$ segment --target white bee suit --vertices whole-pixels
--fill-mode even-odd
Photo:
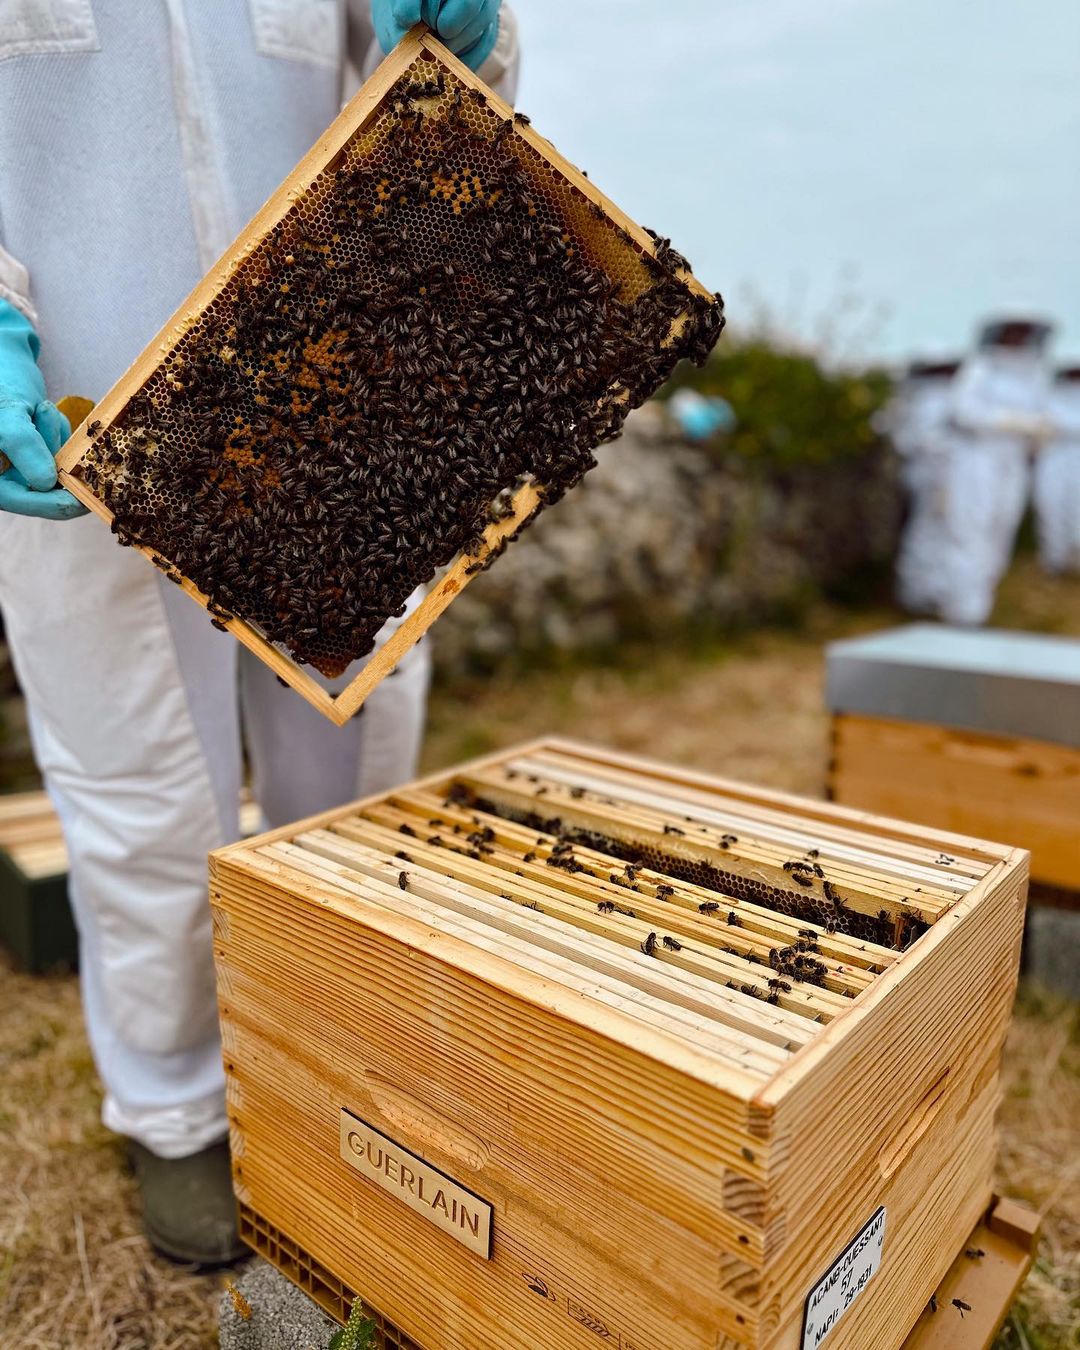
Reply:
[[[951,431],[947,425],[953,378],[950,373],[910,376],[889,415],[893,443],[901,459],[903,480],[908,496],[908,515],[900,545],[896,569],[897,597],[902,607],[916,613],[935,613],[940,601],[943,553],[945,548],[945,488]]]
[[[93,1052],[106,1089],[104,1121],[165,1157],[198,1151],[226,1131],[215,1006],[205,868],[207,851],[236,838],[243,738],[268,824],[282,823],[404,780],[413,773],[421,735],[429,659],[421,644],[371,698],[363,715],[341,730],[325,720],[232,639],[213,630],[203,612],[90,516],[65,524],[0,514],[0,603],[18,675],[27,697],[36,756],[64,824],[71,860],[70,888],[80,933],[85,1011]],[[0,7],[0,294],[37,323],[50,397],[102,395],[337,114],[348,52],[368,71],[380,60],[365,0],[20,0]],[[480,73],[509,97],[518,63],[514,20],[504,7],[497,47]]]
[[[1080,371],[1067,378],[1057,378],[1051,388],[1049,415],[1051,430],[1048,439],[1039,450],[1035,465],[1034,500],[1040,561],[1045,569],[1054,574],[1080,571]]]
[[[952,434],[946,459],[945,504],[947,554],[941,580],[940,617],[951,624],[982,625],[990,618],[998,584],[1007,569],[1028,498],[1031,448],[1045,430],[1049,374],[1044,358],[1035,350],[989,347],[974,353],[957,377],[949,411]]]

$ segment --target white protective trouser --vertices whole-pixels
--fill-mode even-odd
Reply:
[[[958,435],[952,438],[946,460],[944,499],[945,545],[939,587],[938,613],[944,622],[975,627],[986,623],[992,611],[998,585],[1008,569],[1028,498],[1029,468],[1026,442],[1017,436]]]
[[[84,1007],[91,1046],[106,1089],[104,1123],[167,1157],[194,1151],[225,1133],[223,1074],[217,1028],[207,886],[207,852],[237,837],[243,744],[247,748],[255,794],[271,827],[401,782],[414,772],[420,742],[429,662],[422,643],[369,698],[362,715],[340,729],[275,680],[269,669],[230,637],[212,629],[204,612],[138,555],[120,547],[96,517],[63,524],[0,515],[0,604],[30,712],[35,754],[64,826],[70,857],[69,887],[80,935]]]
[[[106,1094],[105,1122],[164,1156],[184,1156],[225,1133],[224,1082],[217,1032],[206,881],[207,851],[235,838],[244,745],[268,824],[281,824],[404,779],[415,769],[428,667],[424,647],[416,648],[345,729],[326,721],[231,638],[212,629],[204,612],[139,556],[120,547],[96,517],[61,524],[0,515],[0,602],[17,672],[27,698],[36,755],[62,819],[69,850],[88,1032]],[[380,58],[365,0],[0,0],[0,298],[21,308],[39,329],[48,394],[100,398],[334,117],[347,83],[347,61],[369,72]],[[512,100],[518,61],[515,20],[504,3],[498,41],[480,76]]]
[[[896,567],[897,600],[904,609],[914,613],[935,614],[942,600],[943,564],[947,542],[945,505],[947,492],[948,460],[948,444],[940,438],[933,444],[909,453],[904,463],[903,481],[908,493],[908,514],[898,552]]]
[[[1080,436],[1072,439],[1060,439],[1047,443],[1039,452],[1035,463],[1033,495],[1040,562],[1047,571],[1055,575],[1080,572]]]
[[[1080,573],[1080,437],[1051,441],[1040,450],[1035,466],[1034,501],[1040,562],[1051,574]]]
[[[905,609],[918,613],[934,613],[939,602],[943,552],[945,545],[944,499],[949,439],[945,424],[952,388],[952,374],[935,371],[908,375],[886,412],[887,424],[902,467],[902,480],[908,497],[908,512],[896,562],[896,588],[898,601]]]

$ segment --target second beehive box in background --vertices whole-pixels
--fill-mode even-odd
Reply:
[[[1078,908],[1080,897],[1080,641],[1059,636],[990,630],[981,632],[918,623],[831,644],[827,651],[827,698],[833,717],[829,791],[835,800],[857,808],[892,813],[935,827],[978,833],[1030,849],[1032,881],[1060,893],[1055,898]]]

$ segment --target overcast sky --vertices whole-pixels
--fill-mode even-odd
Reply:
[[[514,0],[523,31],[525,57],[519,103],[542,131],[636,219],[670,236],[707,285],[724,292],[733,323],[763,300],[779,324],[812,336],[832,311],[844,346],[892,356],[966,342],[977,317],[997,305],[1035,305],[1059,319],[1058,355],[1080,357],[1080,0]]]

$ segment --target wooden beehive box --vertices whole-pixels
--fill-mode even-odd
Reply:
[[[1056,636],[987,630],[978,632],[919,623],[832,644],[827,652],[827,698],[833,717],[828,791],[833,799],[854,807],[891,814],[929,825],[1008,841],[1030,850],[1034,895],[1076,905],[1080,900],[1080,641]]]
[[[0,944],[10,950],[22,968],[35,973],[74,966],[77,958],[77,938],[67,896],[67,855],[60,824],[46,792],[35,791],[0,796]]]
[[[215,853],[211,893],[236,1187],[245,1237],[340,1318],[357,1293],[382,1317],[390,1343],[432,1350],[590,1350],[598,1341],[627,1350],[801,1347],[820,1343],[829,1312],[862,1287],[827,1337],[829,1347],[898,1348],[990,1200],[1000,1057],[1015,986],[1027,875],[1026,854],[554,740],[519,748]]]
[[[60,452],[60,480],[126,543],[134,545],[323,714],[342,725],[468,583],[544,505],[569,489],[592,463],[591,448],[617,434],[628,411],[653,393],[683,355],[703,359],[721,331],[722,303],[699,283],[669,243],[632,222],[518,113],[486,87],[421,25],[407,35]],[[411,613],[408,597],[434,583]]]

